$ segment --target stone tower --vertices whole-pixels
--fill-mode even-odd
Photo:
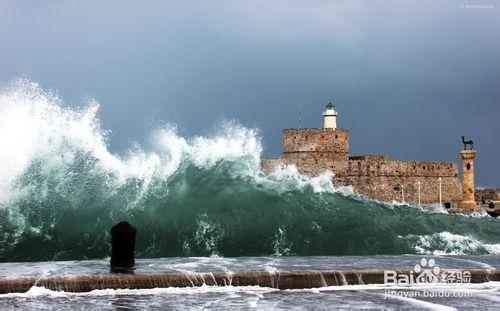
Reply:
[[[346,168],[349,157],[349,131],[345,129],[337,128],[337,114],[333,106],[330,102],[323,113],[324,121],[324,128],[301,128],[287,129],[283,130],[283,154],[285,159],[305,159],[312,162],[309,167],[316,167],[329,161],[340,161],[345,162]]]
[[[338,113],[334,110],[334,106],[330,103],[326,106],[326,110],[323,112],[324,122],[324,128],[328,128],[335,129],[337,128],[337,117]]]
[[[474,189],[474,159],[476,154],[476,150],[462,150],[460,153],[462,161],[462,202],[459,203],[459,208],[471,209],[472,208],[479,208],[478,204],[475,202]]]

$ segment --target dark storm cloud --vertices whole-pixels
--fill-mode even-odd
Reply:
[[[493,8],[477,9],[460,8],[468,2],[445,1],[242,1],[185,2],[137,1],[84,2],[79,1],[2,1],[0,5],[0,82],[4,83],[22,74],[60,92],[68,105],[78,105],[85,96],[93,96],[102,103],[102,117],[105,127],[112,130],[110,145],[115,151],[130,147],[130,140],[142,140],[154,128],[166,122],[178,123],[181,134],[190,135],[203,133],[222,117],[238,119],[242,124],[261,128],[267,155],[279,155],[281,129],[298,126],[299,109],[305,126],[321,127],[321,111],[331,98],[340,110],[340,126],[351,129],[351,154],[387,153],[390,158],[426,160],[458,161],[461,134],[472,137],[479,152],[477,168],[478,185],[499,186],[500,130],[500,6],[492,1]]]

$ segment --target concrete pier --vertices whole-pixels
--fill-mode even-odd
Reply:
[[[112,289],[144,289],[174,287],[192,287],[205,285],[214,286],[257,286],[281,289],[292,289],[313,288],[331,286],[377,284],[384,284],[384,270],[312,270],[310,271],[292,271],[271,273],[264,271],[227,273],[223,272],[211,273],[178,273],[156,274],[120,274],[61,276],[12,278],[14,279],[0,279],[0,294],[20,292],[26,292],[33,286],[44,287],[54,291],[77,292],[88,292],[93,290]],[[467,269],[471,274],[471,283],[481,283],[491,281],[500,281],[500,269]],[[395,270],[400,274],[410,275],[414,271],[408,270]]]

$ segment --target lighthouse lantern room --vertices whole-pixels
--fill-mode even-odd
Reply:
[[[336,112],[332,103],[330,103],[326,106],[326,110],[323,112],[324,122],[324,128],[335,129],[337,128],[337,114],[338,116],[337,110]]]

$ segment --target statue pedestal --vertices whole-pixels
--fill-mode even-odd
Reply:
[[[474,187],[474,159],[476,155],[476,150],[462,150],[460,153],[462,161],[462,201],[458,203],[458,208],[466,210],[479,209],[480,205],[475,202]]]
[[[458,209],[465,209],[469,210],[480,209],[480,204],[474,201],[462,201],[457,204]]]

